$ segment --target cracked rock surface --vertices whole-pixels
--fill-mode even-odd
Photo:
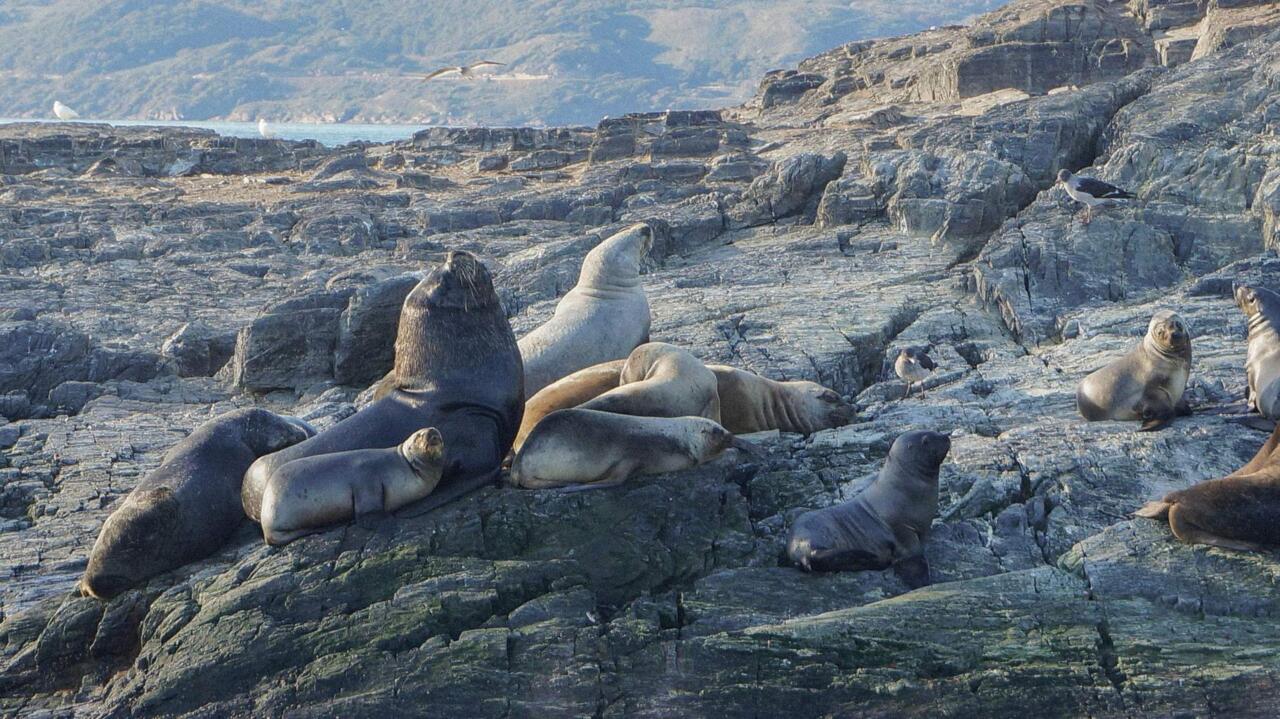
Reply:
[[[756,100],[738,109],[634,114],[585,129],[426,129],[409,142],[329,148],[277,140],[231,141],[197,131],[17,124],[0,128],[0,565],[0,715],[63,716],[1045,716],[1275,716],[1280,672],[1278,557],[1178,544],[1164,524],[1129,516],[1144,501],[1239,468],[1266,438],[1232,419],[1245,414],[1244,319],[1229,297],[1233,280],[1280,288],[1280,33],[1266,4],[1027,0],[961,27],[842,47],[766,79]],[[656,230],[643,281],[653,310],[652,339],[773,378],[818,380],[859,405],[855,423],[809,436],[759,433],[760,459],[732,452],[691,471],[635,479],[616,489],[572,494],[490,487],[425,516],[378,517],[270,548],[247,521],[223,551],[102,603],[72,592],[102,521],[173,444],[212,415],[256,403],[326,427],[354,412],[366,387],[389,370],[399,303],[423,272],[454,248],[475,252],[489,265],[517,336],[546,320],[598,239],[639,220]],[[896,435],[919,428],[952,433],[952,450],[941,471],[938,516],[926,547],[934,585],[910,592],[891,571],[813,575],[788,567],[783,551],[790,525],[803,511],[847,500],[874,477]],[[1187,392],[1195,413],[1149,435],[1130,422],[1083,423],[1074,409],[1075,384],[1139,340],[1152,313],[1167,306],[1191,325],[1195,360]],[[1139,198],[1084,221],[1052,178],[1063,168],[1117,182]],[[939,368],[910,399],[890,366],[900,348],[928,346]],[[1164,63],[1171,37],[1207,43],[1196,59]]]

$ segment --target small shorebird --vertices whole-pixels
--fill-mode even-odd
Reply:
[[[1121,188],[1096,179],[1075,175],[1064,168],[1058,174],[1057,179],[1064,185],[1067,192],[1071,198],[1085,205],[1086,209],[1085,225],[1091,221],[1092,210],[1095,206],[1111,204],[1115,201],[1134,198],[1133,194]]]
[[[59,101],[55,101],[53,105],[53,113],[59,120],[68,121],[77,119],[81,116],[76,111]]]
[[[923,383],[937,366],[935,362],[931,359],[925,350],[906,348],[901,350],[894,364],[895,374],[906,383],[907,387],[904,397],[909,397],[912,385]],[[924,391],[922,386],[921,395]]]
[[[462,77],[471,77],[478,68],[489,66],[501,66],[506,64],[500,62],[484,60],[479,62],[468,65],[454,66],[437,69],[423,77],[423,81],[428,81],[434,78],[452,73],[456,73]]]

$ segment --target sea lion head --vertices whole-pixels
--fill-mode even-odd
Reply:
[[[172,490],[166,486],[130,494],[120,508],[109,516],[92,550],[88,564],[79,585],[82,594],[107,600],[148,578],[172,568],[164,558],[174,555],[165,544],[176,540],[181,520],[179,503]],[[157,551],[157,547],[164,547],[164,551]]]
[[[912,468],[937,481],[938,470],[948,453],[951,445],[950,436],[936,432],[920,430],[899,435],[891,445],[888,461],[898,466]]]
[[[1166,354],[1182,354],[1190,349],[1190,332],[1184,320],[1171,310],[1162,310],[1155,313],[1152,317],[1149,324],[1147,334],[1159,349]]]
[[[489,307],[496,302],[492,278],[487,268],[473,254],[463,251],[450,251],[444,262],[434,268],[428,276],[417,285],[406,300],[406,307],[413,305],[455,309],[467,311]]]
[[[825,420],[826,424],[815,428],[817,430],[848,425],[853,421],[856,415],[856,409],[844,400],[838,393],[817,383],[809,381],[796,381],[790,384],[804,397],[805,402],[811,409],[811,413],[815,419]]]
[[[630,286],[638,284],[643,261],[652,249],[654,234],[652,228],[644,223],[638,223],[605,239],[589,252],[584,259],[578,284],[597,285],[617,285]]]
[[[1234,288],[1234,298],[1237,305],[1251,322],[1255,317],[1268,318],[1280,318],[1280,295],[1267,289],[1244,284],[1236,284]]]
[[[402,455],[409,463],[418,476],[426,480],[438,481],[443,471],[445,445],[441,434],[434,426],[417,431],[402,443],[400,450]]]

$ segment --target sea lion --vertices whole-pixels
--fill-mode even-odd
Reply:
[[[850,501],[832,507],[803,513],[795,523],[788,544],[790,559],[806,571],[827,571],[885,569],[892,566],[907,585],[914,588],[929,584],[929,568],[922,552],[933,520],[937,514],[939,468],[951,448],[948,435],[927,431],[914,431],[899,436],[892,445],[884,466],[875,480]]]
[[[1279,425],[1253,459],[1238,471],[1224,477],[1201,482],[1186,489],[1166,494],[1162,500],[1150,502],[1135,512],[1135,516],[1167,520],[1175,537],[1184,543],[1201,544],[1242,551],[1261,551],[1280,544],[1280,463],[1274,455],[1280,440]]]
[[[581,404],[619,386],[621,372],[626,360],[620,359],[579,370],[545,387],[526,401],[522,422],[513,444],[513,451],[518,452],[528,435],[541,419],[556,410],[576,407]]]
[[[672,417],[701,416],[718,423],[721,418],[716,376],[695,357],[686,351],[668,343],[652,342],[641,345],[631,352],[621,370],[618,387],[581,404],[578,408],[649,417]]]
[[[286,463],[272,474],[263,495],[261,507],[261,524],[265,541],[272,545],[282,545],[307,534],[374,512],[392,512],[429,495],[439,482],[443,469],[445,450],[443,438],[434,427],[417,431],[395,448],[357,450],[310,456]]]
[[[854,409],[832,390],[810,381],[776,381],[748,372],[724,365],[706,365],[715,376],[720,406],[720,421],[725,428],[736,434],[740,434],[771,430],[808,434],[850,423],[855,415]]]
[[[1234,289],[1235,302],[1244,313],[1248,322],[1247,356],[1245,364],[1248,382],[1248,405],[1267,418],[1274,420],[1280,419],[1280,323],[1280,295],[1264,288],[1238,284]]]
[[[519,346],[524,362],[526,392],[531,396],[553,382],[583,368],[626,357],[637,346],[649,340],[650,308],[639,279],[642,258],[652,246],[653,236],[648,224],[636,224],[606,239],[590,251],[584,259],[577,285],[564,296],[557,305],[552,318],[520,339]]]
[[[1140,431],[1152,431],[1166,427],[1175,415],[1190,413],[1183,398],[1192,361],[1192,352],[1190,334],[1184,321],[1171,310],[1160,310],[1152,316],[1145,337],[1125,355],[1088,375],[1077,388],[1077,407],[1086,421],[1117,420],[1142,420]]]
[[[585,483],[593,488],[619,485],[632,475],[670,472],[690,468],[713,459],[729,447],[738,447],[756,454],[759,450],[734,436],[719,424],[702,417],[661,418],[626,415],[578,408],[553,411],[537,424],[513,460],[509,478],[510,484],[529,489],[558,487]]]
[[[402,309],[395,346],[394,389],[346,419],[306,441],[257,460],[246,474],[242,495],[245,513],[258,521],[263,494],[272,474],[285,463],[306,457],[353,450],[397,447],[417,430],[435,426],[444,439],[445,457],[441,485],[432,498],[443,502],[495,479],[501,462],[509,450],[523,413],[523,371],[516,341],[485,266],[468,252],[450,252],[445,262],[431,271],[407,296]]]
[[[315,430],[301,420],[280,416],[263,409],[251,408],[227,412],[205,423],[168,450],[159,466],[145,477],[108,517],[90,553],[88,564],[79,586],[85,594],[106,600],[156,575],[213,554],[225,544],[245,517],[240,500],[241,482],[246,470],[257,458],[314,436]]]

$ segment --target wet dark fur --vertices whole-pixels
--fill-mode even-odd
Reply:
[[[241,482],[245,472],[256,458],[305,439],[307,433],[299,427],[264,409],[248,409],[230,412],[205,423],[167,452],[159,467],[142,480],[109,518],[93,548],[81,586],[86,592],[107,599],[151,577],[217,552],[244,519],[240,498]]]
[[[451,492],[461,483],[471,487],[496,479],[499,465],[511,447],[523,413],[523,366],[514,336],[485,266],[466,252],[453,253],[409,294],[402,310],[396,344],[394,387],[368,406],[312,439],[256,462],[252,472],[264,474],[245,486],[245,512],[257,519],[266,476],[288,461],[310,456],[358,449],[395,447],[421,428],[436,427],[445,439],[445,467],[438,492]]]

